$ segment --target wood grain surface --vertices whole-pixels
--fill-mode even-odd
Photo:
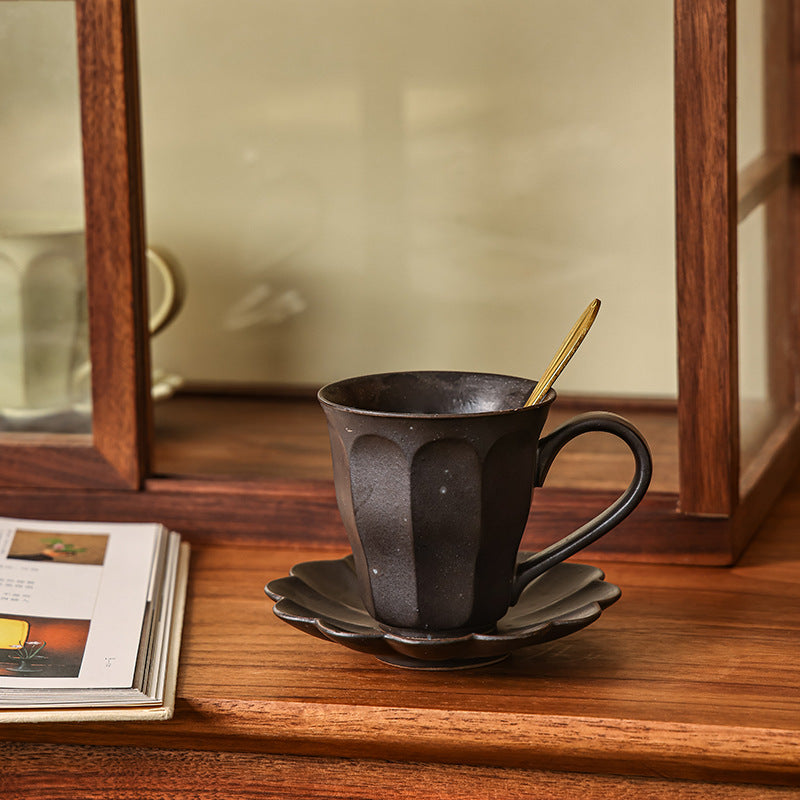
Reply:
[[[323,414],[313,398],[186,394],[177,396],[156,406],[155,475],[145,481],[145,492],[94,491],[90,493],[49,491],[32,481],[28,489],[0,490],[0,515],[59,519],[128,520],[159,520],[183,532],[191,541],[262,542],[342,546],[345,541],[333,491],[328,437]],[[634,421],[650,444],[654,459],[654,479],[647,497],[631,518],[592,548],[597,557],[677,563],[727,564],[734,561],[784,485],[797,459],[800,425],[794,415],[780,421],[765,439],[763,426],[748,426],[742,439],[743,462],[749,465],[746,499],[735,518],[689,518],[677,513],[677,422],[675,401],[637,401],[605,398],[564,397],[552,411],[546,431],[584,410],[613,409]],[[578,526],[616,499],[632,473],[631,455],[619,441],[604,434],[589,434],[568,445],[556,460],[544,487],[537,491],[525,541],[528,548],[541,548]],[[79,483],[82,476],[71,469],[68,458],[50,458],[43,468],[70,475]],[[36,455],[22,448],[19,453],[36,464]]]
[[[477,798],[491,800],[686,800],[759,800],[797,797],[794,788],[701,783],[562,773],[529,769],[513,770],[451,765],[276,756],[241,753],[209,753],[145,749],[39,745],[8,745],[0,754],[15,767],[4,772],[3,787],[15,799],[80,797],[85,800],[133,800],[183,797],[198,800],[288,800],[293,798],[353,800]]]
[[[681,510],[689,514],[732,515],[738,502],[739,456],[737,274],[736,53],[735,4],[726,0],[675,0],[675,108],[678,341],[679,414]],[[714,453],[713,462],[707,460],[707,453]]]
[[[130,488],[138,488],[146,469],[148,426],[149,358],[144,267],[144,232],[135,13],[134,0],[80,0],[76,3],[80,83],[86,219],[86,240],[93,404],[92,418],[94,445]]]
[[[250,479],[266,478],[332,481],[332,474],[329,439],[324,414],[315,398],[287,398],[219,395],[180,394],[155,406],[154,474],[159,477]],[[653,489],[660,492],[678,492],[677,419],[675,401],[628,404],[618,398],[558,398],[550,414],[545,433],[585,410],[614,410],[631,419],[649,443],[654,457]],[[547,485],[561,488],[622,491],[632,477],[633,461],[630,452],[617,438],[592,432],[580,437],[560,454],[548,475]]]
[[[329,758],[373,759],[529,770],[548,770],[684,780],[800,786],[800,536],[800,483],[796,480],[738,566],[729,569],[606,563],[607,578],[622,587],[623,598],[590,627],[564,639],[519,651],[502,664],[466,672],[430,673],[394,669],[369,657],[305,635],[274,618],[262,591],[265,581],[284,575],[295,562],[332,555],[328,550],[198,546],[193,555],[175,719],[161,724],[86,725],[0,725],[0,736],[4,741],[129,746],[228,753],[244,752]]]

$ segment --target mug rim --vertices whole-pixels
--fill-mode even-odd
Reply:
[[[365,416],[404,419],[424,419],[428,420],[463,419],[490,417],[519,413],[532,413],[536,411],[548,410],[558,396],[552,387],[539,403],[527,407],[523,406],[485,411],[465,412],[414,412],[375,410],[341,403],[324,396],[331,390],[346,384],[364,380],[409,375],[442,375],[475,376],[505,379],[528,382],[532,391],[538,381],[527,378],[500,373],[464,370],[399,370],[377,373],[369,373],[350,377],[330,382],[321,387],[317,393],[317,399],[323,407],[344,411]]]

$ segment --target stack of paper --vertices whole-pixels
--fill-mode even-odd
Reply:
[[[0,518],[0,722],[74,719],[113,719],[168,718],[172,716],[188,566],[188,548],[176,534],[157,524],[73,522],[51,522]]]

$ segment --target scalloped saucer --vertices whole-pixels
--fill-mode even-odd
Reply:
[[[620,588],[604,580],[604,573],[596,567],[574,563],[560,563],[527,585],[518,601],[497,624],[495,631],[454,637],[431,635],[415,637],[388,631],[369,615],[360,599],[352,554],[342,559],[306,562],[293,566],[289,575],[269,582],[265,589],[266,594],[275,601],[274,614],[287,623],[315,637],[332,641],[358,651],[370,654],[391,665],[415,669],[442,670],[462,669],[487,665],[503,660],[514,650],[565,636],[587,626],[620,597]],[[520,559],[531,554],[520,552]]]

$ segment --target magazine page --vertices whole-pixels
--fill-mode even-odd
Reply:
[[[97,688],[124,688],[132,685],[148,598],[152,592],[151,579],[154,555],[164,534],[162,526],[151,524],[72,523],[19,520],[0,518],[0,689]]]

